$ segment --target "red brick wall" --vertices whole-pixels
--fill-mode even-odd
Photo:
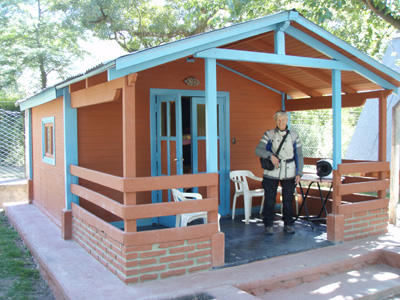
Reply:
[[[389,199],[377,199],[372,200],[343,204],[338,206],[338,214],[328,214],[327,221],[327,230],[328,240],[338,242],[349,241],[364,238],[375,235],[387,234],[389,217],[388,211]]]
[[[389,217],[388,212],[388,208],[379,208],[381,209],[368,210],[368,211],[352,213],[344,216],[344,240],[347,241],[364,238],[370,236],[375,235],[379,235],[387,233],[388,229],[387,229]]]
[[[126,247],[121,241],[118,241],[105,231],[100,229],[96,228],[95,222],[91,222],[89,218],[85,218],[83,211],[75,212],[73,206],[72,219],[72,238],[96,259],[117,276],[125,283],[137,283],[151,280],[168,278],[169,277],[183,275],[205,270],[210,270],[212,267],[212,237],[207,237],[174,241]],[[103,226],[112,226],[100,220]]]

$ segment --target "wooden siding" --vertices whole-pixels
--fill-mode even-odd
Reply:
[[[231,145],[231,170],[244,169],[250,170],[258,176],[262,176],[262,170],[259,165],[259,161],[254,152],[256,146],[265,130],[276,127],[273,120],[273,113],[281,107],[281,96],[274,92],[223,68],[217,67],[218,82],[217,91],[228,91],[230,95],[230,141],[234,136],[236,143]],[[122,176],[122,101],[118,100],[114,102],[78,108],[78,120],[79,166],[115,175]],[[204,90],[204,63],[202,59],[197,59],[193,62],[187,62],[183,59],[140,72],[136,82],[136,165],[136,173],[138,177],[151,176],[150,161],[151,157],[150,148],[150,88],[181,90]],[[151,203],[151,193],[138,193],[137,204]],[[199,79],[200,85],[193,87],[187,86],[183,81],[190,75]],[[115,192],[95,189],[118,201],[122,201],[122,196]],[[94,188],[92,183],[84,183],[86,187]],[[234,191],[233,185],[231,185],[231,202]],[[238,201],[239,208],[243,206],[242,202]]]
[[[55,100],[32,109],[32,130],[35,134],[33,136],[33,198],[33,203],[46,212],[56,224],[60,226],[61,212],[65,207],[65,193],[64,170],[64,145],[63,122],[63,106],[62,97]],[[56,162],[55,166],[49,164],[42,161],[42,119],[54,116],[55,125],[55,150]]]
[[[230,141],[235,137],[236,143],[230,145],[231,165],[231,170],[245,169],[250,170],[257,176],[263,176],[258,159],[254,153],[256,146],[265,130],[276,127],[272,115],[281,108],[281,96],[268,89],[223,68],[217,66],[217,91],[228,91],[230,95]],[[137,121],[137,176],[150,176],[150,130],[149,121],[150,115],[149,108],[150,88],[190,90],[204,90],[204,63],[202,59],[197,59],[193,62],[187,62],[183,59],[178,61],[160,66],[156,68],[140,72],[136,83],[137,99],[136,115]],[[190,75],[200,80],[200,85],[193,87],[188,86],[182,81]],[[231,183],[231,206],[235,187]],[[238,201],[238,208],[243,207],[243,201]],[[254,199],[254,205],[259,205],[258,199]],[[260,183],[254,183],[259,187]]]
[[[78,108],[78,147],[79,151],[78,158],[79,165],[86,168],[118,176],[123,176],[122,137],[122,101],[120,99],[112,102]],[[123,202],[123,197],[122,193],[88,181],[81,180],[79,184],[102,194],[121,203]],[[119,221],[121,219],[83,199],[80,199],[80,205],[95,215],[100,217],[108,221]]]

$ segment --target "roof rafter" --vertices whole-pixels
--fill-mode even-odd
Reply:
[[[304,67],[343,70],[351,71],[354,70],[345,63],[339,61],[295,56],[277,54],[263,53],[248,51],[213,48],[204,51],[200,51],[194,54],[194,57],[219,59],[222,60],[230,60],[251,62],[260,63],[273,64]]]
[[[312,76],[316,79],[321,80],[319,81],[327,83],[331,86],[332,82],[331,76],[327,75],[319,70],[307,68],[303,68],[293,67],[300,71]],[[254,40],[256,41],[251,41],[250,44],[255,48],[261,51],[265,51],[272,52],[274,51],[273,46],[263,41],[259,40]],[[347,93],[356,93],[357,91],[349,86],[345,84],[342,81],[342,90]]]
[[[323,82],[327,83],[331,85],[332,83],[332,77],[320,71],[315,69],[303,68],[298,68],[300,71],[306,73]],[[342,82],[342,91],[348,93],[357,93],[357,90],[354,89],[347,85]]]
[[[340,53],[328,46],[314,38],[303,32],[291,26],[292,27],[287,28],[285,32],[294,38],[304,43],[309,45],[313,48],[328,56],[338,60],[345,63],[353,68],[352,71],[356,72],[362,76],[382,87],[386,89],[390,89],[397,90],[397,87],[392,84],[384,79],[373,72],[367,69],[351,59]]]
[[[217,62],[217,66],[219,66],[236,74],[245,78],[258,84],[275,92],[282,95],[284,93],[273,88],[257,80],[242,73],[227,66]]]
[[[270,69],[267,70],[262,66],[258,64],[251,64],[251,65],[241,62],[237,62],[240,64],[244,65],[249,68],[264,76],[269,78],[280,82],[287,86],[294,88],[302,92],[306,95],[311,96],[322,96],[322,94],[311,89],[299,83],[288,78],[281,74]]]
[[[314,91],[295,81],[286,77],[278,72],[270,70],[266,71],[262,66],[243,64],[245,63],[239,63],[245,66],[262,75],[280,82],[287,86],[298,90],[302,92],[308,96],[321,96],[322,94]],[[257,50],[262,51],[269,51],[269,53],[273,53],[273,47],[266,43],[261,41],[260,39],[247,40],[247,42]],[[240,43],[236,43],[238,44],[230,45],[227,48],[231,49],[236,46],[240,45]]]

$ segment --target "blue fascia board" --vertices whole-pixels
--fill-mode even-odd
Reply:
[[[333,49],[321,42],[301,31],[293,27],[289,27],[286,31],[286,33],[294,38],[307,44],[311,47],[315,49],[328,56],[343,62],[352,67],[355,72],[377,84],[382,87],[386,89],[390,89],[397,90],[398,88],[375,73],[360,65],[354,61]],[[373,61],[380,66],[379,67],[373,66],[381,71],[388,74],[387,70],[391,69],[385,66],[370,58],[369,60]],[[352,49],[355,50],[355,48]]]
[[[284,22],[297,19],[299,13],[292,11],[288,11],[281,13],[265,17],[213,31],[201,34],[191,37],[152,48],[136,52],[116,59],[116,63],[115,67],[109,69],[109,80],[110,80],[146,69],[175,60],[212,47],[217,47],[264,33],[276,30],[278,25]]]
[[[210,47],[209,45],[216,43],[215,47],[219,45],[223,45],[228,42],[232,42],[243,39],[243,35],[248,37],[276,29],[276,25],[282,22],[288,21],[290,16],[289,12],[285,12],[273,15],[234,25],[220,29],[197,35],[180,40],[130,54],[117,59],[116,62],[116,69],[118,70],[145,62],[154,59],[161,58],[165,63],[168,59],[167,57],[172,54],[181,52],[188,49],[192,52],[196,52]]]
[[[58,91],[53,87],[52,87],[45,90],[40,93],[33,96],[23,101],[19,104],[20,106],[20,110],[22,111],[51,101],[62,95],[62,91]]]
[[[250,62],[272,64],[314,68],[333,69],[353,71],[353,68],[349,67],[346,63],[334,60],[321,59],[286,55],[278,54],[264,53],[248,51],[215,48],[199,52],[194,54],[194,57],[207,58],[211,58],[225,60],[243,61]]]
[[[400,74],[393,70],[394,69],[389,68],[372,58],[350,45],[329,32],[317,25],[308,20],[303,17],[296,18],[297,23],[310,30],[325,39],[336,45],[342,49],[355,56],[366,63],[379,70],[387,74],[395,79],[400,81]]]
[[[157,66],[166,63],[185,57],[193,55],[196,52],[215,47],[217,47],[234,42],[238,40],[245,39],[257,35],[276,30],[276,25],[271,25],[249,32],[244,32],[233,37],[227,37],[214,41],[210,39],[203,40],[199,40],[191,45],[177,46],[177,44],[172,43],[176,48],[174,49],[171,44],[167,44],[164,46],[168,46],[171,48],[165,48],[166,52],[160,51],[154,52],[153,49],[162,48],[164,45],[154,48],[146,50],[144,54],[135,58],[133,61],[128,62],[126,61],[122,64],[121,60],[125,58],[125,57],[116,60],[116,66],[108,70],[108,79],[111,80]]]

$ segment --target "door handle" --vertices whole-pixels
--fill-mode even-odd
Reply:
[[[174,160],[175,162],[179,160],[180,159],[176,158]],[[182,163],[184,160],[185,159],[182,159]]]

